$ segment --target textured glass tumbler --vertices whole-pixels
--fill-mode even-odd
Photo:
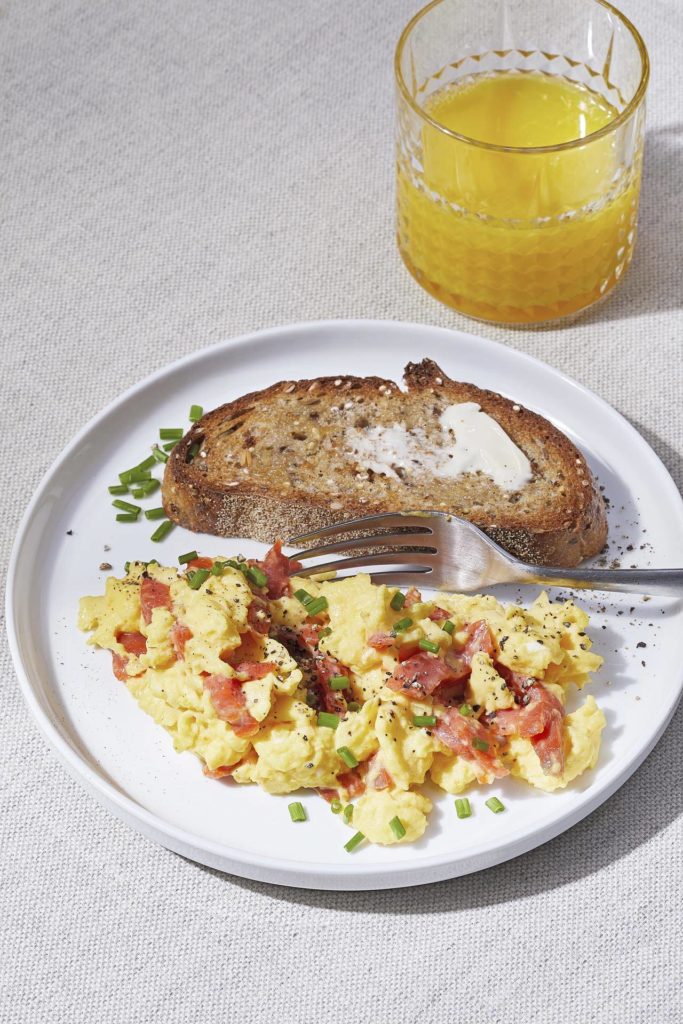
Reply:
[[[644,132],[644,101],[649,72],[648,53],[636,29],[618,10],[602,0],[436,0],[413,17],[399,40],[395,59],[398,111],[397,134],[397,241],[402,258],[414,278],[433,296],[472,318],[503,323],[538,323],[572,316],[606,296],[620,280],[631,259],[635,242]],[[530,145],[502,145],[461,133],[445,124],[439,112],[457,89],[477,87],[501,76],[526,91],[527,114],[535,109],[528,86],[553,89],[590,109],[605,112],[603,125],[592,131],[590,116],[576,115],[585,137],[557,143],[549,125],[550,144],[545,144],[544,125],[549,113],[539,100],[539,120],[528,124]],[[495,114],[504,120],[509,108],[502,103]]]

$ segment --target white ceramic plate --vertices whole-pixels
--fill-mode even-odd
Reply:
[[[282,379],[346,373],[375,374],[400,380],[404,364],[429,355],[450,375],[505,393],[549,418],[584,450],[610,501],[611,555],[627,565],[673,566],[682,563],[683,502],[664,467],[636,430],[602,400],[541,362],[489,341],[431,326],[369,321],[332,321],[279,328],[227,341],[174,363],[131,389],[87,425],[49,471],[27,510],[16,540],[8,578],[7,615],[10,643],[26,703],[48,741],[68,769],[113,812],[147,836],[191,859],[241,876],[302,887],[357,890],[405,886],[454,877],[504,861],[549,840],[584,817],[624,783],[656,743],[676,707],[683,680],[683,617],[679,602],[602,594],[580,596],[592,617],[591,634],[606,663],[590,688],[608,718],[598,766],[565,791],[546,796],[512,779],[473,795],[474,816],[458,821],[450,795],[439,794],[424,838],[412,846],[363,846],[350,855],[342,847],[351,834],[315,793],[303,794],[309,823],[292,825],[286,809],[290,797],[273,797],[253,787],[206,780],[193,754],[176,754],[166,733],[139,709],[128,692],[112,675],[109,654],[89,648],[75,626],[79,596],[101,592],[106,574],[98,570],[100,562],[109,560],[120,575],[125,559],[155,557],[172,565],[183,551],[263,553],[263,545],[199,537],[177,527],[161,545],[149,541],[155,523],[116,524],[107,489],[121,470],[143,459],[160,426],[184,425],[191,402],[207,409]],[[504,799],[506,813],[493,816],[483,803],[493,793]],[[518,590],[497,591],[503,599],[521,599]],[[527,587],[522,599],[530,603],[537,591]]]

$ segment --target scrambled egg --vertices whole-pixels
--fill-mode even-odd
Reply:
[[[562,788],[596,765],[605,718],[590,695],[571,715],[562,710],[569,687],[582,688],[602,661],[590,651],[586,614],[570,601],[555,605],[543,594],[528,608],[501,605],[494,597],[441,594],[429,601],[413,594],[405,603],[394,587],[375,586],[365,574],[339,581],[293,580],[292,594],[275,600],[236,563],[222,562],[198,584],[192,573],[149,563],[131,563],[125,579],[108,578],[104,595],[81,599],[79,627],[91,633],[90,643],[112,652],[114,670],[144,710],[169,732],[177,751],[193,751],[209,776],[230,776],[236,784],[254,783],[277,795],[308,787],[322,791],[345,822],[373,843],[413,842],[423,834],[432,803],[419,789],[428,781],[453,795],[506,774],[547,792]],[[453,677],[432,689],[411,679],[409,669],[421,660],[431,672],[436,664]],[[554,761],[545,760],[543,743],[554,742]],[[252,612],[258,610],[270,633],[262,633]],[[306,609],[311,600],[323,608],[311,617]]]

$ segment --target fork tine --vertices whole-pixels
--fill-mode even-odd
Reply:
[[[428,545],[423,541],[432,539],[430,534],[379,534],[367,537],[351,538],[312,548],[299,551],[289,557],[295,560],[301,560],[309,558],[330,555],[340,551],[348,551],[353,548],[381,547],[388,545],[397,548],[418,547],[427,553],[436,553],[436,547]]]
[[[406,583],[406,578],[410,576],[423,577],[429,578],[432,574],[433,570],[422,567],[406,567],[402,572],[382,572],[370,574],[372,581],[387,585],[394,585],[401,586]]]
[[[324,562],[305,567],[292,573],[292,575],[302,577],[339,570],[354,568],[361,568],[372,565],[401,566],[401,570],[407,571],[416,567],[423,571],[431,571],[432,567],[429,562],[425,562],[421,553],[413,552],[411,553],[399,554],[386,553],[362,555],[337,560],[330,562]]]
[[[339,533],[347,533],[355,530],[372,528],[401,529],[411,529],[424,534],[431,534],[433,530],[429,522],[429,516],[411,514],[389,513],[381,513],[335,524],[291,538],[287,542],[287,546],[295,546]]]

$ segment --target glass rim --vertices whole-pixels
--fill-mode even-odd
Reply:
[[[429,115],[420,105],[409,92],[400,66],[404,49],[409,37],[417,23],[434,8],[442,4],[446,0],[433,0],[417,11],[404,28],[399,38],[394,57],[394,72],[399,89],[409,106],[426,122],[442,133],[464,143],[486,150],[506,153],[533,154],[565,151],[585,145],[594,140],[609,134],[627,121],[643,100],[648,85],[650,69],[649,56],[644,40],[635,26],[627,16],[607,0],[591,0],[611,12],[627,29],[636,43],[642,64],[639,84],[633,96],[624,109],[614,119],[595,131],[581,138],[551,145],[530,147],[514,146],[505,146],[478,140],[450,129]]]

